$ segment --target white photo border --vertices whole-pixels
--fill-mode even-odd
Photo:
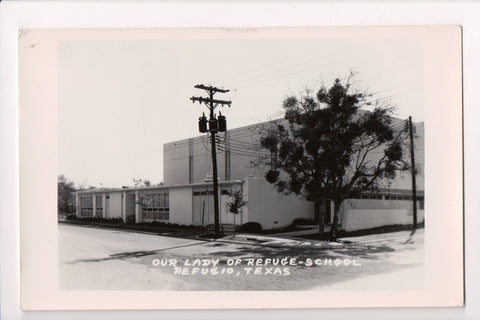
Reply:
[[[6,2],[0,8],[2,31],[2,70],[8,70],[8,74],[2,77],[2,129],[8,134],[2,135],[2,149],[6,148],[7,160],[2,166],[2,172],[8,183],[2,182],[2,197],[11,201],[2,201],[2,212],[16,212],[16,215],[2,215],[2,315],[6,314],[21,317],[22,313],[18,308],[19,250],[18,252],[19,236],[11,230],[19,230],[18,215],[18,201],[18,133],[16,117],[18,116],[16,79],[18,79],[15,68],[16,52],[16,30],[30,28],[142,28],[147,27],[252,26],[347,25],[351,26],[376,25],[400,25],[455,24],[463,26],[464,55],[465,125],[465,143],[468,151],[469,144],[478,133],[478,129],[474,128],[472,121],[478,120],[478,112],[470,107],[473,100],[478,101],[478,94],[473,93],[474,84],[471,80],[479,64],[473,60],[479,44],[472,41],[478,28],[478,22],[473,22],[475,9],[468,12],[468,6],[464,4],[461,11],[464,15],[460,18],[454,14],[460,9],[457,3],[439,2],[432,9],[411,4],[355,3],[342,2],[337,4],[307,3],[292,6],[282,2],[275,3],[265,2],[257,4],[233,2],[229,4],[210,3],[200,6],[181,2],[177,5],[165,3],[153,3],[148,5],[156,8],[167,9],[160,13],[143,6],[133,5],[127,11],[128,3],[83,4],[75,3],[20,3]],[[466,226],[467,258],[472,249],[473,239],[479,239],[472,231],[474,226],[478,226],[478,218],[472,218]],[[230,5],[239,7],[222,16],[231,19],[218,19],[212,22],[199,12],[217,15]],[[253,11],[263,12],[261,17],[236,20],[232,16],[242,12],[247,13]],[[467,189],[466,218],[470,218],[471,210],[479,207],[468,198],[475,189]],[[465,170],[471,169],[472,158],[478,159],[478,153],[472,154],[466,151]],[[456,316],[461,313],[469,315],[465,308],[440,311],[444,314],[449,312]],[[291,11],[305,14],[302,19],[292,20]],[[467,273],[467,279],[473,279],[473,283],[478,283],[478,276]],[[407,314],[421,311],[409,309],[394,311]],[[50,313],[53,319],[67,313]],[[362,310],[363,314],[373,314],[375,310]],[[355,310],[342,310],[347,315],[352,315]],[[337,15],[343,8],[349,15]],[[165,13],[172,9],[176,14],[170,16]],[[82,313],[68,313],[74,318]],[[109,314],[98,312],[98,318]],[[425,19],[427,10],[432,14]],[[95,13],[91,14],[91,9],[95,7]],[[475,310],[473,305],[466,309]],[[132,316],[131,312],[122,314]],[[478,260],[472,262],[478,266]],[[322,314],[329,312],[322,309]],[[305,313],[314,314],[313,310]],[[119,316],[118,312],[110,313]],[[159,14],[164,19],[158,19]],[[478,169],[472,173],[478,174]]]

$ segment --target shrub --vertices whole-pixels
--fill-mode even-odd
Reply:
[[[126,223],[129,224],[135,224],[135,215],[127,215],[126,218]]]
[[[122,219],[123,218],[107,218],[105,222],[110,223],[118,224],[122,224],[124,223]],[[100,219],[102,219],[101,217]]]
[[[66,220],[76,220],[77,218],[75,214],[69,214],[68,216],[67,214]]]
[[[262,231],[262,227],[260,223],[254,222],[248,222],[238,227],[237,230],[238,232],[255,233],[259,233]]]
[[[215,237],[215,233],[210,231],[207,231],[203,233],[198,236],[200,238],[211,239]]]
[[[75,220],[84,222],[101,223],[120,224],[124,223],[123,222],[122,218],[110,218],[90,217],[80,217],[70,216],[66,218],[68,219],[66,220]]]
[[[298,218],[294,220],[293,219],[292,225],[296,226],[297,225],[314,225],[316,224],[314,220],[302,218]]]

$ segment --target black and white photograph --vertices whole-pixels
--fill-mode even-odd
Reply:
[[[35,60],[36,50],[54,43],[46,52],[55,65],[51,85],[54,91],[50,132],[56,138],[48,142],[55,179],[55,203],[49,202],[48,224],[53,233],[52,275],[57,292],[66,297],[88,292],[140,294],[226,293],[296,292],[313,296],[312,301],[322,295],[405,294],[409,299],[378,303],[372,300],[342,301],[343,306],[402,306],[431,288],[432,249],[425,244],[430,234],[437,235],[437,206],[429,206],[428,173],[436,172],[434,160],[426,158],[426,130],[436,126],[431,114],[432,89],[426,89],[436,62],[425,60],[433,54],[425,39],[454,39],[448,45],[456,52],[460,28],[378,27],[372,28],[272,28],[112,30],[19,30],[19,42],[20,66],[20,85],[29,86],[29,65],[43,69],[41,60]],[[451,212],[453,233],[462,214]],[[336,307],[336,303],[317,301],[315,307]],[[29,98],[20,99],[30,112],[34,107]],[[146,308],[165,308],[165,304],[151,302]],[[463,290],[461,281],[455,281],[454,294]],[[463,262],[452,255],[452,266]],[[457,294],[449,303],[462,303]],[[25,228],[35,228],[31,222],[24,222]],[[23,115],[34,118],[38,111]],[[191,306],[188,299],[181,308]]]
[[[421,44],[414,40],[328,39],[228,39],[228,32],[217,32],[222,38],[204,39],[188,38],[188,32],[181,30],[178,39],[132,40],[60,41],[58,48],[59,106],[58,131],[59,179],[58,183],[60,286],[65,289],[180,290],[331,290],[339,288],[386,289],[397,285],[408,288],[422,286],[424,218],[424,181],[423,56]],[[234,31],[229,33],[242,34],[249,31]]]

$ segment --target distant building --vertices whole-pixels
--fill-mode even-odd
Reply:
[[[121,218],[125,221],[147,222],[156,221],[188,225],[206,225],[214,223],[212,171],[210,145],[207,135],[164,144],[164,186],[158,187],[83,190],[76,193],[77,208],[76,215],[82,217]],[[230,130],[219,136],[217,157],[219,182],[220,224],[243,224],[247,222],[259,222],[265,230],[287,226],[297,218],[314,219],[314,204],[294,195],[282,196],[264,178],[266,168],[252,166],[258,150],[258,136],[256,132],[263,124],[258,124]],[[340,213],[339,229],[348,231],[397,224],[411,224],[413,211],[410,172],[401,172],[388,188],[380,188],[375,192],[365,192],[357,199],[348,199],[343,202]],[[417,193],[418,223],[424,220],[424,143],[424,123],[415,124],[417,138],[416,141]],[[226,205],[233,187],[242,189],[248,203],[237,216],[227,211]],[[327,223],[333,220],[333,207],[328,202],[325,207]]]

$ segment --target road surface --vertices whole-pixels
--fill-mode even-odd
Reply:
[[[275,246],[261,241],[246,243],[240,241],[218,242],[174,238],[155,235],[64,224],[59,224],[59,284],[62,289],[83,290],[234,290],[386,290],[418,288],[422,286],[423,272],[423,231],[410,238],[403,236],[377,240],[362,239],[361,243],[333,246],[311,241],[300,242],[293,246],[283,246],[281,239]]]

